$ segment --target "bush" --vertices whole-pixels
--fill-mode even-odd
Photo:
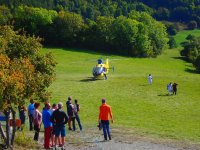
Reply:
[[[169,47],[170,49],[178,47],[177,46],[176,42],[174,38],[175,37],[170,36],[169,39],[169,43],[168,41]]]
[[[193,63],[193,64],[197,71],[198,72],[200,73],[200,54],[195,60]]]
[[[197,22],[195,21],[190,21],[188,25],[188,29],[193,30],[197,28]]]

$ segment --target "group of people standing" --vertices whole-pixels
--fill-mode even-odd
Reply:
[[[39,112],[40,104],[41,103],[35,102],[31,98],[30,102],[30,106],[29,104],[28,109],[29,123],[30,131],[35,130],[34,139],[34,140],[38,142],[41,125],[42,122],[44,125],[44,148],[47,149],[58,146],[60,147],[64,147],[65,143],[66,131],[66,124],[68,124],[68,129],[74,131],[76,130],[75,121],[76,120],[77,120],[80,130],[81,131],[82,131],[82,127],[78,113],[80,110],[80,105],[78,104],[78,100],[75,100],[73,105],[72,102],[72,98],[68,96],[68,99],[66,103],[67,109],[67,114],[63,109],[63,104],[64,103],[60,102],[57,104],[53,104],[52,108],[50,102],[46,102],[41,114],[40,110]],[[73,124],[73,129],[71,126],[71,121]]]
[[[28,107],[29,126],[30,131],[35,130],[34,138],[35,142],[39,140],[39,135],[41,127],[42,122],[44,126],[44,148],[47,149],[54,147],[64,147],[65,143],[66,131],[66,124],[68,124],[68,130],[76,131],[75,120],[76,120],[79,126],[80,131],[82,131],[82,126],[79,115],[80,107],[76,98],[73,105],[72,101],[72,97],[68,97],[66,102],[67,112],[67,114],[63,109],[63,103],[61,102],[52,105],[48,102],[46,102],[44,108],[42,109],[42,113],[38,110],[40,110],[40,103],[36,102],[35,103],[33,99],[30,100],[30,104]],[[103,98],[101,101],[102,103],[100,107],[99,108],[99,113],[98,122],[100,122],[103,129],[104,139],[105,140],[111,140],[111,137],[109,121],[110,119],[113,124],[113,117],[112,113],[111,108],[106,102],[106,99]],[[23,109],[23,113],[27,110]],[[25,123],[25,119],[24,117],[24,121]]]
[[[172,85],[171,81],[168,85],[167,83],[167,87],[168,95],[173,95],[171,94],[176,95],[177,91],[177,86],[178,84],[174,82]],[[148,84],[151,85],[152,85],[153,79],[152,75],[150,73],[148,76]]]
[[[171,94],[176,95],[177,91],[177,86],[178,84],[174,82],[172,85],[171,81],[169,84],[167,84],[168,95],[173,95]]]

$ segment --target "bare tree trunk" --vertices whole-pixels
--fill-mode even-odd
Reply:
[[[6,138],[7,136],[6,141],[6,147],[8,148],[10,145],[10,128],[9,124],[10,116],[10,110],[7,111],[6,109],[4,112],[6,119]]]
[[[0,134],[1,134],[4,141],[5,144],[6,142],[6,134],[0,122]]]
[[[11,146],[10,144],[11,148],[12,149],[13,149],[15,136],[16,128],[16,111],[15,113],[14,109],[11,108],[12,115],[13,119],[13,127],[11,141]]]

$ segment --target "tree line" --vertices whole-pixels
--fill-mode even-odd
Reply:
[[[0,5],[4,5],[13,10],[14,9],[21,5],[25,5],[35,7],[39,7],[56,10],[58,11],[63,10],[73,12],[79,14],[85,18],[90,18],[88,19],[95,20],[99,16],[108,16],[117,17],[122,15],[127,16],[132,10],[139,11],[143,11],[148,13],[158,20],[161,20],[177,22],[181,22],[193,27],[200,27],[200,1],[198,0],[141,0],[41,0],[0,0]]]
[[[180,54],[185,57],[187,61],[191,62],[196,69],[196,71],[200,73],[200,36],[198,37],[196,37],[192,35],[188,35],[186,38],[186,42],[181,43],[183,47],[183,50],[181,50]]]
[[[15,30],[20,30],[22,29],[28,33],[28,34],[38,36],[44,39],[43,44],[50,46],[61,46],[86,48],[100,50],[106,52],[130,56],[145,57],[155,57],[160,54],[168,45],[168,36],[165,25],[157,21],[151,17],[152,16],[145,12],[131,11],[126,18],[126,16],[120,16],[116,18],[109,16],[99,16],[94,20],[89,19],[85,19],[79,14],[61,10],[63,11],[48,10],[43,8],[39,8],[24,6],[18,6],[15,10],[13,14],[10,9],[4,6],[0,6],[0,23],[3,24],[12,23]]]

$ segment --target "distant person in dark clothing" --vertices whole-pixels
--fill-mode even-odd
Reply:
[[[173,83],[172,88],[173,86],[173,94],[175,94],[176,96],[177,90],[177,86],[178,84],[177,83]]]
[[[60,134],[61,136],[61,140],[62,144],[61,146],[63,147],[65,143],[66,132],[65,125],[68,121],[68,117],[66,113],[62,110],[63,105],[62,102],[59,102],[58,105],[58,109],[54,111],[51,117],[51,121],[53,122],[55,129],[55,146],[57,145],[57,141],[58,141]]]
[[[22,130],[23,130],[23,127],[25,123],[26,114],[25,111],[27,111],[26,107],[24,106],[18,106],[19,113],[19,117],[21,121],[21,129],[20,127],[17,129]]]
[[[73,124],[73,128],[74,132],[76,129],[75,122],[75,118],[77,120],[79,127],[80,131],[82,131],[82,126],[80,120],[80,118],[78,114],[80,110],[80,104],[79,106],[78,101],[79,100],[75,99],[74,110],[74,114],[75,116],[72,120]]]
[[[69,96],[67,102],[66,103],[68,118],[69,116],[68,123],[68,130],[72,130],[72,125],[71,127],[72,119],[74,117],[73,114],[73,109],[72,105],[73,107],[71,100],[72,102],[72,98],[73,97]]]

